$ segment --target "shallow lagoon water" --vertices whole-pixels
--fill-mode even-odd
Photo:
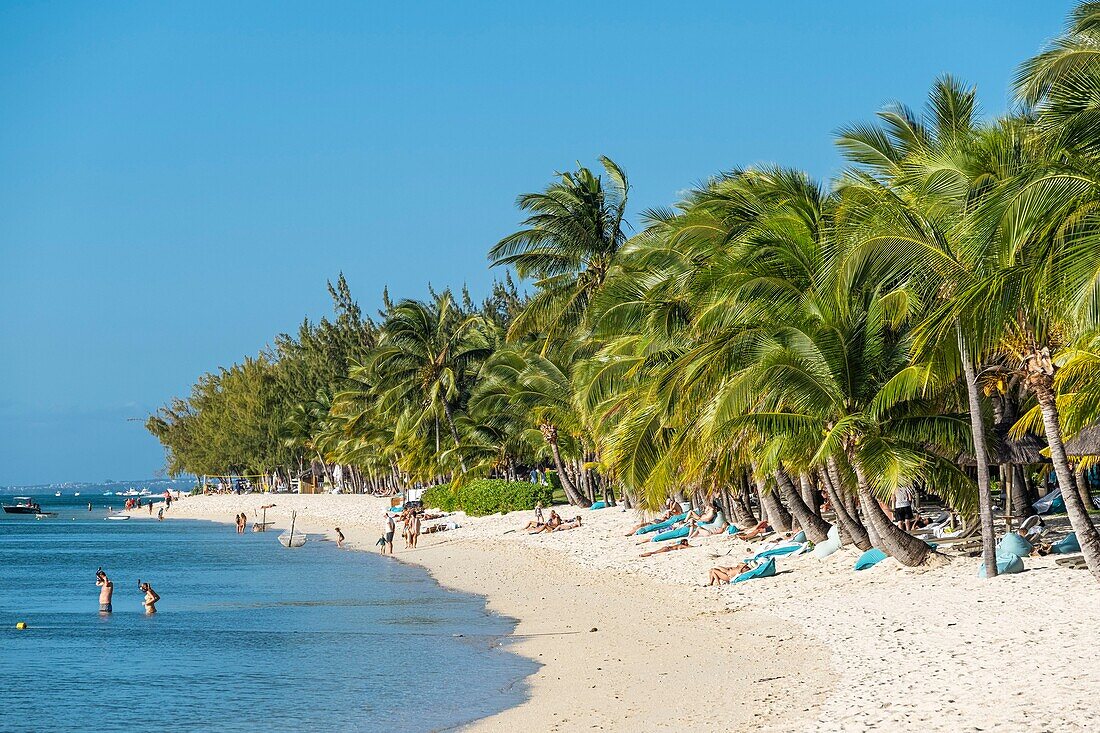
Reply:
[[[104,503],[121,504],[121,498],[94,497],[95,511],[86,511],[87,497],[46,497],[38,501],[60,516],[48,520],[0,514],[0,677],[4,682],[5,703],[0,709],[2,731],[262,731],[298,726],[308,730],[359,731],[441,731],[517,704],[525,695],[524,680],[535,664],[508,652],[499,643],[515,624],[486,612],[481,598],[443,590],[425,571],[367,553],[341,550],[315,536],[302,549],[286,550],[277,543],[277,532],[236,534],[232,526],[186,521],[105,521]],[[100,617],[93,573],[102,565],[115,583],[114,614]],[[149,580],[163,598],[154,616],[143,615],[138,579]],[[15,631],[17,621],[27,621],[28,630]]]

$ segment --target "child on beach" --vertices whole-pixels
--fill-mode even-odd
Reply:
[[[337,537],[337,548],[343,548],[343,543],[345,538],[341,531],[339,527],[336,527],[335,530]]]

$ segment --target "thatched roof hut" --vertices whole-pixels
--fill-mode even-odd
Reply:
[[[1008,436],[1012,423],[999,423],[994,426],[993,435],[988,445],[990,465],[1027,465],[1050,462],[1050,459],[1041,453],[1048,447],[1044,438],[1030,433],[1017,440]],[[976,464],[975,456],[968,452],[962,452],[955,461],[962,465],[972,466]]]
[[[1075,457],[1088,456],[1100,456],[1100,424],[1094,424],[1084,428],[1072,439],[1066,441],[1064,445],[1067,456]]]

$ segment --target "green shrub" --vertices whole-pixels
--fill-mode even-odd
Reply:
[[[495,479],[475,479],[455,489],[449,484],[433,487],[424,492],[422,499],[424,505],[448,512],[461,510],[472,516],[483,516],[491,514],[533,509],[537,501],[548,507],[552,502],[552,488],[524,481],[513,482]]]

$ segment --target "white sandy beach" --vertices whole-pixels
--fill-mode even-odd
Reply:
[[[643,559],[634,541],[623,536],[638,519],[634,511],[584,511],[584,528],[534,537],[519,531],[531,512],[473,519],[456,514],[460,529],[422,537],[418,550],[402,552],[400,536],[395,543],[397,559],[424,565],[443,585],[485,596],[492,610],[519,620],[512,649],[544,665],[529,681],[531,698],[522,705],[468,727],[473,731],[594,729],[607,731],[712,730],[855,731],[1100,731],[1100,716],[1091,697],[1100,686],[1099,595],[1088,573],[1057,567],[1052,558],[1026,558],[1027,572],[986,582],[976,577],[978,559],[957,559],[939,568],[914,571],[889,559],[860,574],[851,569],[857,553],[847,548],[822,561],[809,556],[779,559],[777,577],[721,588],[702,588],[709,567],[749,556],[748,544],[725,537],[705,538],[694,549]],[[240,510],[255,519],[259,505],[275,502],[267,517],[285,527],[294,508],[306,531],[327,533],[339,525],[354,548],[373,551],[386,501],[364,496],[247,495],[194,497],[174,503],[168,517],[230,522]],[[558,509],[568,518],[580,511],[566,507]]]

